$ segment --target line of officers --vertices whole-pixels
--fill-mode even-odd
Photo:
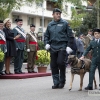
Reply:
[[[18,19],[14,20],[16,21],[16,28],[15,26],[12,30],[11,27],[11,22],[10,18],[6,18],[4,21],[0,20],[0,48],[4,53],[5,54],[4,61],[2,62],[0,62],[0,75],[5,75],[5,74],[7,75],[14,74],[10,72],[10,60],[11,60],[13,56],[14,58],[14,73],[17,74],[22,74],[25,72],[22,72],[22,66],[24,57],[24,53],[25,45],[26,43],[26,49],[28,53],[28,60],[27,67],[28,73],[37,73],[34,70],[35,56],[36,58],[37,48],[38,48],[36,35],[34,33],[35,29],[35,25],[33,24],[30,25],[30,33],[29,31],[26,35],[26,33],[22,27],[23,23],[23,20],[22,19]],[[3,72],[4,66],[5,64],[5,69]]]

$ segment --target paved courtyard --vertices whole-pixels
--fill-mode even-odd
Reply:
[[[64,88],[62,89],[54,89],[56,90],[51,89],[52,85],[53,85],[52,81],[52,77],[51,76],[43,77],[34,78],[22,79],[0,79],[0,100],[100,100],[100,97],[98,96],[88,96],[88,92],[84,90],[84,87],[87,86],[88,82],[88,76],[89,74],[87,73],[84,78],[84,80],[83,91],[78,91],[80,83],[80,77],[77,75],[76,74],[74,79],[73,86],[73,87],[71,91],[68,90],[69,85],[70,81],[70,72],[67,71],[71,68],[67,68],[66,71],[66,84]],[[99,79],[98,75],[98,71],[96,71],[96,75],[97,85],[99,81],[98,79]],[[25,64],[23,67],[24,72],[25,70],[26,72],[25,68]],[[13,71],[13,66],[12,64],[11,70]],[[50,72],[50,68],[48,68],[48,72]]]

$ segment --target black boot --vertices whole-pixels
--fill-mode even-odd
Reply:
[[[52,75],[54,86],[53,84],[52,89],[56,89],[59,88],[59,74],[55,74],[57,75]]]
[[[54,85],[53,84],[52,89],[56,89],[59,88],[59,83],[58,85]]]
[[[65,70],[66,72],[65,68],[62,70],[60,70],[60,81],[59,88],[63,88],[65,84],[66,80],[66,77]]]
[[[89,86],[85,87],[85,90],[93,90],[93,88]]]
[[[60,83],[59,86],[59,88],[63,88],[65,84],[64,83]]]

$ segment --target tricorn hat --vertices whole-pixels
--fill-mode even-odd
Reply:
[[[23,21],[22,19],[15,19],[16,22]]]
[[[0,23],[3,23],[3,20],[0,20]]]
[[[30,27],[35,27],[35,25],[34,24],[30,24]]]

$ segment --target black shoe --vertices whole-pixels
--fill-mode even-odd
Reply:
[[[14,73],[9,72],[10,75]]]
[[[7,72],[6,71],[6,70],[4,71],[6,75],[11,75]]]
[[[15,74],[20,74],[20,72],[15,72]]]
[[[5,75],[5,73],[4,72],[0,72],[0,75]]]
[[[64,83],[60,83],[59,86],[59,88],[63,88],[65,84]]]
[[[20,71],[20,74],[25,74],[25,72]]]
[[[88,86],[84,88],[86,89],[84,90],[93,90],[93,88]]]
[[[32,71],[28,71],[28,73],[34,73]]]
[[[52,86],[52,89],[56,89],[59,88],[59,85],[56,85]]]
[[[32,71],[32,73],[38,73],[36,71]]]

